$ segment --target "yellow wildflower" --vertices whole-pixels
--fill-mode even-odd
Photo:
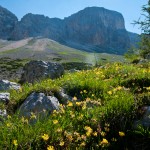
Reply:
[[[76,117],[75,116],[74,112],[71,111],[69,112],[71,117],[72,118]]]
[[[84,142],[83,142],[79,145],[82,147],[83,147],[87,144]]]
[[[101,136],[104,136],[102,137],[106,136],[106,133],[102,131],[101,134]]]
[[[67,134],[66,136],[70,142],[71,140],[72,142],[73,138],[71,134]]]
[[[83,115],[82,113],[77,119],[80,120],[82,120],[84,116]]]
[[[111,141],[116,142],[118,140],[116,138],[112,138]]]
[[[9,115],[6,117],[9,119],[11,119],[11,116]]]
[[[92,134],[97,137],[97,133],[96,131]]]
[[[61,133],[62,132],[62,128],[60,128],[56,130],[56,132]]]
[[[87,102],[91,100],[88,96],[86,99]]]
[[[119,86],[118,85],[117,90],[121,90],[122,88],[123,87]]]
[[[74,96],[73,99],[75,102],[77,99],[77,97]]]
[[[55,146],[49,146],[48,145],[47,150],[55,150],[54,147]]]
[[[87,91],[85,90],[82,91],[85,93],[87,93]]]
[[[77,107],[78,106],[81,106],[82,103],[80,102],[76,102]]]
[[[92,98],[93,97],[96,95],[92,94]]]
[[[82,107],[82,110],[85,110],[86,109],[86,105],[85,103]]]
[[[108,127],[111,125],[109,123],[105,123],[105,126]]]
[[[102,78],[105,78],[105,75],[101,75]]]
[[[91,127],[87,126],[86,126],[83,128],[87,131],[86,134],[88,137],[92,134],[93,130]]]
[[[7,123],[6,126],[9,127],[13,124],[10,123]]]
[[[64,141],[61,141],[59,145],[62,146],[64,146]]]
[[[36,119],[36,116],[32,111],[31,114],[30,118],[32,119]]]
[[[19,90],[21,93],[23,91],[21,87]]]
[[[124,135],[125,137],[125,133],[123,132],[119,132],[119,136],[123,137]]]
[[[54,110],[53,109],[53,113],[56,113],[58,111]]]
[[[82,138],[85,142],[86,140],[87,139],[85,135],[81,135],[81,140]]]
[[[75,131],[74,134],[75,136],[79,137],[81,135],[79,133]]]
[[[58,120],[53,120],[53,124],[57,124],[58,122]]]
[[[100,143],[100,145],[104,145],[109,143],[107,139],[103,138],[103,139]]]
[[[150,87],[146,87],[147,90],[150,90]]]
[[[106,92],[110,95],[112,95],[112,91],[110,91]]]
[[[104,127],[105,131],[108,132],[111,130],[107,127]]]
[[[45,135],[41,136],[43,139],[43,140],[47,141],[49,138],[48,134],[43,134]]]
[[[72,101],[71,103],[70,101],[67,106],[72,107],[73,105]]]
[[[23,116],[21,119],[22,122],[28,124],[28,119],[25,119]]]
[[[13,144],[14,146],[18,146],[18,144],[17,140],[13,140]]]

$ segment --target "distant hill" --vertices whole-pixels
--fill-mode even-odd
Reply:
[[[134,42],[134,38],[135,37],[131,38],[125,28],[123,16],[119,13],[115,11],[108,10],[102,7],[89,7],[63,19],[45,17],[44,15],[35,15],[30,13],[26,15],[18,22],[16,16],[11,13],[7,10],[1,7],[0,8],[0,15],[3,16],[0,20],[2,23],[4,18],[10,22],[9,19],[12,18],[12,23],[7,25],[7,22],[1,25],[5,30],[9,31],[9,34],[3,35],[1,30],[0,38],[4,39],[13,40],[18,40],[27,38],[32,37],[37,37],[39,36],[44,38],[48,38],[56,41],[64,45],[82,50],[90,52],[110,53],[115,54],[124,54],[130,46],[131,44],[135,44]],[[11,29],[6,27],[11,26]]]
[[[0,58],[8,57],[14,59],[18,59],[37,60],[42,60],[58,62],[83,62],[87,63],[94,64],[97,62],[105,62],[110,61],[108,62],[115,61],[125,61],[123,57],[121,56],[103,53],[93,53],[87,52],[77,49],[71,48],[67,46],[61,44],[57,42],[47,38],[43,38],[37,37],[35,38],[29,38],[17,41],[12,41],[0,40]]]
[[[138,45],[140,41],[140,35],[136,34],[137,33],[128,32],[129,37],[130,41],[130,45],[136,47],[138,47]]]

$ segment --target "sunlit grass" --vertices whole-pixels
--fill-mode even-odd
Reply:
[[[90,148],[97,149],[101,149],[118,148],[119,146],[126,147],[130,147],[131,137],[138,133],[134,131],[133,126],[134,121],[138,116],[138,108],[143,105],[148,104],[149,100],[144,98],[149,98],[150,88],[150,71],[149,66],[134,65],[130,64],[112,63],[114,64],[108,64],[103,67],[74,73],[68,73],[58,79],[54,80],[46,79],[38,83],[33,84],[23,84],[21,91],[10,91],[11,95],[11,101],[7,110],[12,114],[15,109],[23,102],[28,95],[34,91],[37,92],[43,92],[47,94],[53,93],[54,94],[58,92],[62,87],[66,93],[72,96],[72,101],[68,102],[66,105],[62,103],[60,107],[59,111],[55,111],[48,117],[39,120],[35,123],[31,124],[33,117],[29,118],[20,118],[16,115],[11,115],[3,122],[1,122],[0,135],[0,148],[3,149],[77,149],[86,149]],[[141,130],[139,132],[147,135],[149,139],[149,130]]]

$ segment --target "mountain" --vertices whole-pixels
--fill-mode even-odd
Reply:
[[[18,21],[17,17],[12,13],[6,9],[0,6],[0,38],[3,39],[7,39],[11,36],[11,32],[13,31],[15,26]]]
[[[129,39],[126,29],[125,29],[123,16],[120,13],[113,11],[108,10],[104,8],[96,7],[88,7],[69,17],[64,19],[66,32],[65,41],[68,45],[72,46],[73,45],[78,48],[82,47],[82,49],[89,51],[104,52],[120,54],[124,53],[125,51],[128,47],[130,42]]]
[[[26,14],[21,20],[14,24],[12,29],[9,34],[9,39],[13,40],[17,40],[24,39],[30,37],[39,37],[48,38],[56,41],[67,46],[90,52],[103,52],[117,54],[123,54],[130,47],[131,43],[129,35],[125,28],[123,16],[119,13],[115,11],[108,10],[102,7],[89,7],[63,19],[45,17],[44,15]]]
[[[140,43],[140,35],[136,34],[137,33],[128,32],[128,35],[130,40],[130,44],[131,46],[138,47],[139,41]]]

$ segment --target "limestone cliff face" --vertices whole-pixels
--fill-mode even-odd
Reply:
[[[16,24],[18,20],[16,16],[12,13],[6,9],[0,6],[0,39],[8,39],[10,37],[11,33],[13,30],[15,26],[15,24]]]
[[[113,11],[100,7],[88,7],[62,20],[57,18],[49,18],[42,15],[27,14],[16,24],[17,17],[13,23],[16,26],[8,29],[12,29],[11,30],[8,35],[8,36],[11,34],[10,38],[16,40],[17,40],[29,37],[35,37],[39,36],[49,38],[57,41],[66,45],[87,51],[96,52],[103,52],[119,54],[123,54],[127,50],[130,45],[130,39],[128,33],[125,28],[123,16],[120,13]],[[3,36],[0,37],[3,38]]]
[[[36,15],[29,13],[22,18],[20,22],[18,22],[12,34],[12,38],[15,40],[17,40],[29,37],[36,37],[38,36],[51,38],[57,40],[58,35],[59,26],[61,23],[61,19],[55,18],[49,19],[51,18],[46,17],[43,15]]]
[[[104,8],[94,7],[89,7],[69,17],[64,20],[65,24],[65,32],[66,30],[65,40],[70,46],[73,42],[75,47],[77,46],[78,48],[79,44],[84,45],[83,49],[88,50],[94,49],[99,52],[105,52],[107,51],[115,53],[123,53],[128,47],[130,43],[127,31],[126,30],[124,25],[124,21],[123,17],[120,13],[113,11],[108,10]]]

